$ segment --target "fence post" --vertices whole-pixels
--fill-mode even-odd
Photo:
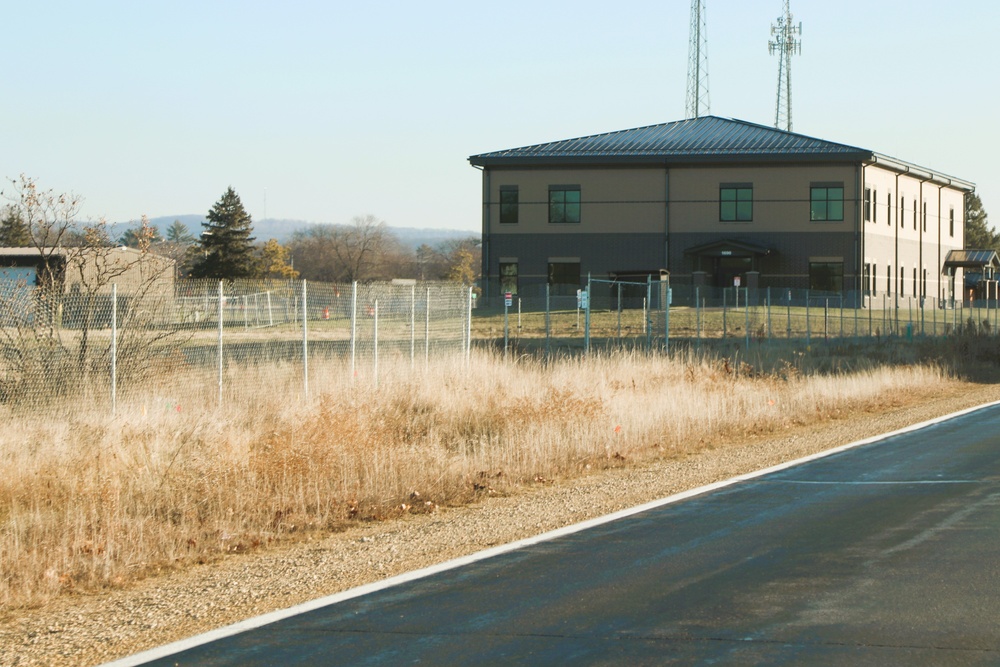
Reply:
[[[351,382],[354,383],[356,364],[357,323],[357,303],[358,281],[352,281],[351,315],[350,352],[350,366]]]
[[[727,292],[727,288],[723,287],[722,291],[723,295],[723,340],[727,337],[728,330],[727,323],[727,301],[726,296]]]
[[[546,282],[545,289],[545,351],[546,357],[548,360],[550,353],[550,285]]]
[[[664,352],[669,354],[669,337],[670,329],[669,325],[671,298],[671,289],[668,273],[665,287],[662,287],[664,320]]]
[[[786,336],[789,340],[792,335],[792,331],[790,311],[792,294],[791,288],[787,290],[786,313]]]
[[[620,282],[618,282],[617,287],[617,331],[619,342],[621,342],[621,327],[622,305],[621,301],[622,297],[622,287]]]
[[[645,313],[646,347],[647,354],[651,352],[652,338],[652,317],[651,319],[652,306],[651,295],[652,297],[651,286],[651,276],[647,274],[647,282],[646,305]]]
[[[773,331],[772,330],[771,307],[771,298],[770,287],[767,287],[765,297],[766,295],[766,302],[767,332],[767,336],[769,342],[772,338]]]
[[[590,349],[590,331],[591,309],[591,277],[589,273],[588,274],[585,310],[585,354],[589,355]]]
[[[749,298],[749,287],[747,290],[745,297],[745,342],[747,355],[749,354],[750,342],[750,322],[749,313],[750,309]],[[737,294],[737,303],[738,301],[738,294],[739,288],[736,288]]]
[[[806,308],[806,339],[807,347],[811,346],[811,329],[810,306],[810,302],[809,291],[810,290],[806,289],[805,310]]]
[[[302,342],[303,370],[303,388],[305,400],[309,398],[308,350],[308,333],[307,329],[308,313],[307,286],[307,282],[304,278],[302,281],[302,302],[303,306],[302,333],[303,337]]]
[[[701,311],[700,286],[695,286],[695,299],[696,321],[696,347],[700,350],[701,332]]]
[[[217,345],[218,363],[218,404],[221,409],[222,405],[223,393],[223,325],[224,314],[223,305],[224,293],[223,282],[221,279],[218,284],[218,341]]]
[[[829,298],[827,297],[824,301],[824,340],[828,340],[829,334],[828,320],[829,316]]]
[[[509,310],[508,301],[505,293],[503,297],[504,299],[504,319],[503,317],[504,325],[504,357],[506,360],[508,356],[509,336]]]
[[[467,325],[467,334],[466,339],[467,343],[466,348],[466,358],[467,364],[471,359],[471,329],[473,293],[473,289],[470,285],[468,289],[468,295],[467,312],[468,316]]]
[[[410,319],[411,341],[410,349],[411,365],[411,371],[414,367],[415,361],[415,305],[416,301],[415,292],[415,284],[411,286],[411,315]]]
[[[110,356],[111,368],[111,398],[112,416],[116,416],[117,398],[117,284],[113,282],[112,287],[111,342]]]

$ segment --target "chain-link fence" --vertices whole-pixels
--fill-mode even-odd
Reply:
[[[768,288],[716,288],[685,285],[671,288],[667,281],[629,282],[591,279],[574,297],[560,296],[523,297],[511,294],[509,306],[480,307],[477,329],[487,337],[503,341],[504,348],[543,347],[546,352],[616,348],[661,350],[677,344],[693,347],[728,340],[747,344],[789,340],[808,345],[816,341],[826,341],[944,336],[960,330],[995,335],[1000,324],[1000,309],[996,300],[965,302],[904,295],[823,292],[811,290]]]
[[[177,281],[160,279],[139,284],[110,284],[89,290],[75,284],[53,291],[20,282],[0,281],[0,402],[6,409],[65,410],[70,404],[113,413],[127,402],[148,409],[182,410],[185,404],[214,405],[232,401],[249,401],[283,387],[291,399],[322,390],[324,377],[338,376],[378,384],[380,360],[391,359],[416,367],[438,354],[469,354],[472,290],[454,283],[420,283],[413,281],[365,284],[331,284],[288,281]]]

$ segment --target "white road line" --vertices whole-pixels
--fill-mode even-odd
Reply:
[[[661,499],[496,547],[403,574],[280,610],[255,617],[107,663],[100,667],[132,667],[195,647],[354,598],[433,575],[530,546],[562,537],[723,488],[896,436],[918,430],[981,410],[1000,405],[999,400],[970,408],[903,428],[718,482],[682,492]]]

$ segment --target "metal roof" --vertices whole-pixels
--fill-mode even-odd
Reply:
[[[823,140],[745,121],[709,116],[496,151],[470,156],[468,161],[475,166],[514,166],[706,163],[731,162],[776,162],[805,161],[877,163],[886,168],[920,178],[970,191],[974,189],[974,184],[941,174],[862,148]]]
[[[851,158],[870,156],[872,152],[861,148],[825,141],[748,122],[711,116],[642,127],[486,153],[469,157],[472,163],[478,165],[542,158],[558,158],[562,160],[575,160],[599,158],[652,158],[656,161],[671,159],[740,156],[758,158],[766,156],[841,156]]]
[[[989,266],[1000,267],[1000,258],[995,250],[969,249],[961,250],[950,250],[944,263],[944,268],[952,267],[979,268]]]

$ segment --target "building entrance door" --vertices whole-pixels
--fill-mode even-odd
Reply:
[[[714,259],[716,263],[714,274],[716,287],[733,287],[735,277],[740,276],[742,286],[747,286],[746,273],[752,270],[752,257],[737,257],[725,256]]]

